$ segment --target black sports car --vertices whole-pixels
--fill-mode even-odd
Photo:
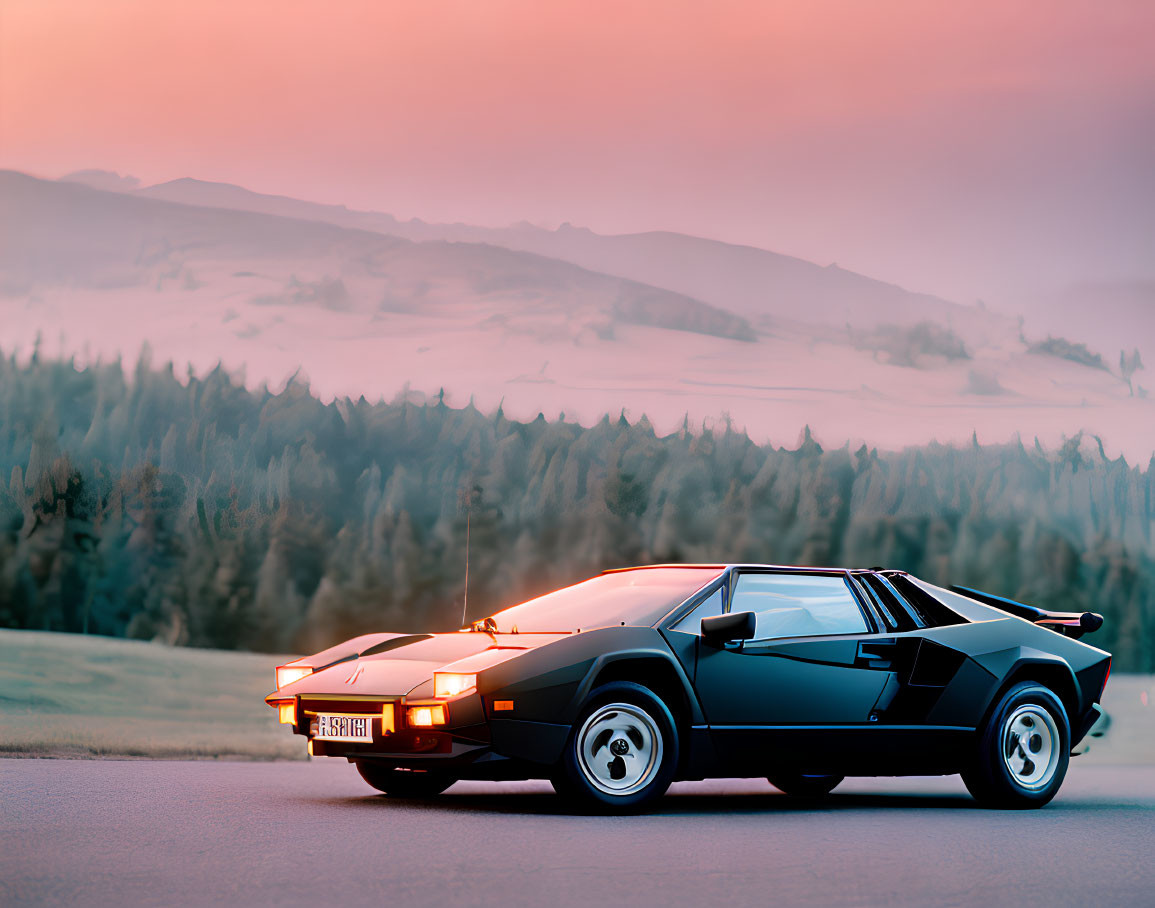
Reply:
[[[445,634],[369,634],[277,668],[277,690],[265,698],[317,756],[346,757],[370,785],[394,797],[428,797],[461,779],[546,779],[585,810],[639,810],[659,798],[673,780],[762,776],[787,794],[814,797],[829,793],[845,776],[961,774],[972,795],[992,807],[1039,807],[1053,798],[1066,773],[1070,752],[1094,724],[1110,669],[1110,654],[1076,640],[1103,623],[1099,615],[1051,612],[965,588],[940,589],[899,571],[736,565],[667,565],[614,570],[497,613],[458,632]]]

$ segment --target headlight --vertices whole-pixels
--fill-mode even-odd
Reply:
[[[296,701],[285,701],[278,704],[279,720],[280,724],[285,724],[296,725]]]
[[[276,686],[278,690],[311,674],[313,670],[312,666],[289,665],[276,667]]]
[[[446,714],[445,705],[439,705],[409,707],[406,711],[407,724],[412,727],[430,727],[436,725],[444,725],[446,721]]]
[[[438,672],[434,672],[433,678],[434,688],[434,696],[438,698],[450,698],[474,689],[477,683],[477,673]]]

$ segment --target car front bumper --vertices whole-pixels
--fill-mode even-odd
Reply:
[[[427,705],[428,701],[407,702],[403,697],[351,697],[341,694],[300,696],[296,699],[293,732],[307,738],[309,755],[344,758],[350,761],[367,761],[399,767],[445,769],[462,778],[531,778],[527,770],[493,751],[491,732],[481,697],[474,693],[445,702],[449,718],[445,725],[413,727],[406,722],[407,708],[414,705]],[[349,741],[316,738],[317,715],[321,713],[368,717],[373,741]]]

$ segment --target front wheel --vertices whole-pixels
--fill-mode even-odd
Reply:
[[[675,722],[667,706],[647,688],[630,682],[612,682],[593,691],[579,715],[551,780],[556,791],[584,811],[603,813],[628,813],[646,809],[665,793],[673,778],[678,761],[679,743]]]
[[[844,776],[813,774],[789,773],[768,777],[769,783],[787,795],[799,798],[820,798],[827,795],[844,780]]]
[[[1069,764],[1070,729],[1066,711],[1061,701],[1051,690],[1034,682],[1024,682],[1014,686],[1003,695],[981,733],[972,763],[961,775],[970,793],[984,806],[1008,809],[1036,808],[1045,805],[1054,797],[1062,783]]]
[[[419,799],[432,797],[441,793],[453,784],[456,779],[442,772],[428,771],[401,770],[358,759],[355,764],[358,772],[369,785],[388,796],[404,799]]]

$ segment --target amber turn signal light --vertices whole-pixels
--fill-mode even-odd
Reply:
[[[296,725],[296,706],[295,701],[289,701],[287,702],[282,702],[278,704],[278,715],[280,724]]]
[[[513,700],[494,700],[492,704],[493,711],[512,711],[514,707]]]
[[[446,711],[444,705],[436,705],[409,707],[406,712],[407,724],[412,727],[430,727],[436,725],[444,725],[446,721]]]
[[[382,734],[390,734],[395,732],[395,708],[392,702],[383,704],[382,711]]]

